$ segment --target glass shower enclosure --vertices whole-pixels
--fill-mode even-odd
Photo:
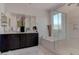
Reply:
[[[56,11],[52,12],[51,20],[52,30],[52,34],[54,42],[54,47],[55,51],[59,54],[64,54],[62,53],[65,48],[66,48],[67,44],[66,40],[67,42],[67,29],[66,22],[67,22],[65,18],[65,14],[59,11]]]

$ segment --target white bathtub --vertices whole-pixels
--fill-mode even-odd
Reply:
[[[67,40],[68,39],[63,40],[59,40],[53,41],[55,40],[51,37],[49,37],[45,39],[41,39],[40,41],[40,45],[46,48],[52,52],[53,54],[53,52],[60,55],[72,55],[70,54],[75,55],[79,55],[79,42],[78,44],[79,40],[79,39],[75,39]]]

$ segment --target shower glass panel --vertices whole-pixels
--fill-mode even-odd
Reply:
[[[65,26],[66,23],[65,18],[65,14],[61,12],[57,11],[56,11],[52,13],[51,21],[52,27],[52,35],[54,39],[54,47],[56,51],[62,50],[63,46],[64,48],[63,43],[65,44],[66,36],[66,32],[67,34],[66,29],[66,24]]]

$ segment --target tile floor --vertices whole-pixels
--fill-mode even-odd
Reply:
[[[38,46],[34,46],[36,47],[33,47],[21,49],[10,51],[3,53],[0,54],[2,55],[54,55],[56,54],[52,53],[44,48],[45,47]]]

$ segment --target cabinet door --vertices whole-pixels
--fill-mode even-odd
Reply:
[[[38,45],[38,33],[35,33],[33,37],[33,41],[31,41],[35,44],[33,45]]]
[[[38,45],[38,34],[36,33],[28,33],[27,36],[27,47],[35,46]]]
[[[26,39],[27,35],[25,34],[20,34],[20,42],[19,40],[20,44],[20,48],[28,47],[27,46],[27,40],[26,42],[27,38]]]
[[[0,36],[0,46],[1,50],[0,48],[1,52],[4,52],[10,50],[8,49],[9,45],[8,46],[9,41],[8,40],[8,36],[4,34]]]
[[[2,47],[1,38],[1,34],[0,37],[0,52],[1,50],[1,45]]]
[[[10,34],[8,38],[9,38],[9,44],[10,48],[9,46],[10,49],[15,49],[19,48],[19,35],[17,34]]]

